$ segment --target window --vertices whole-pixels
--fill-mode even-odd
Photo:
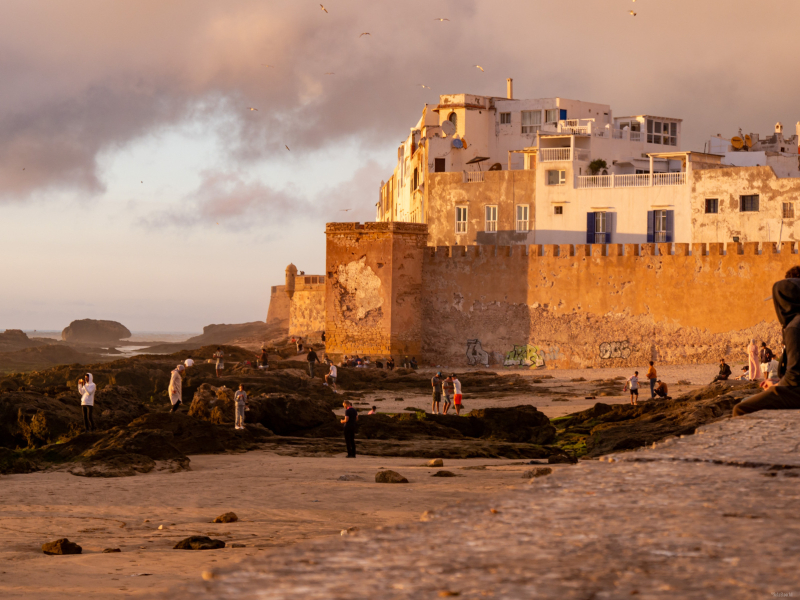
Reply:
[[[540,109],[535,111],[522,111],[521,115],[522,121],[522,134],[530,134],[535,133],[541,128],[541,113]]]
[[[456,213],[455,234],[462,234],[467,233],[467,206],[457,206],[456,209]]]
[[[782,218],[795,218],[794,204],[793,202],[784,202],[782,205]]]
[[[446,165],[445,158],[434,158],[434,172],[438,173],[446,171]]]
[[[548,109],[545,111],[546,123],[557,123],[559,119],[559,109]]]
[[[511,115],[510,111],[505,113],[500,113],[500,124],[510,124],[511,122]]]
[[[655,234],[654,239],[655,243],[663,243],[667,242],[667,210],[658,210],[654,212],[654,232]]]
[[[555,206],[554,209],[554,215],[563,215],[563,206]]]
[[[546,173],[546,185],[564,185],[566,182],[566,170],[548,170]]]
[[[497,232],[497,206],[485,206],[485,232]]]
[[[718,199],[705,199],[705,214],[713,214],[718,213]]]
[[[651,119],[647,119],[647,142],[651,143],[664,145],[677,146],[677,123],[673,122],[664,122]]]
[[[530,231],[529,212],[529,205],[517,205],[516,210],[516,231]]]
[[[656,210],[647,212],[647,243],[672,243],[674,240],[674,210]]]
[[[448,117],[448,119],[455,127],[457,131],[458,128],[458,118],[456,113],[452,111]]]
[[[418,168],[415,168],[413,172],[412,186],[412,190],[416,190],[419,186],[419,173]]]
[[[606,239],[608,231],[608,224],[607,213],[603,212],[594,212],[595,220],[595,239],[594,243],[602,244],[607,243]]]
[[[611,232],[613,220],[613,213],[599,212],[587,212],[587,244],[607,244],[611,243]]]
[[[759,195],[744,195],[740,197],[740,212],[759,212]]]

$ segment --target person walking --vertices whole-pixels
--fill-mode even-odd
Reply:
[[[171,377],[168,389],[169,398],[172,405],[170,412],[172,413],[177,411],[182,402],[182,376],[185,370],[184,365],[178,365],[171,373]]]
[[[240,383],[239,390],[234,394],[235,408],[235,429],[240,430],[245,429],[244,423],[245,421],[245,412],[247,409],[247,394],[244,390],[244,385]]]
[[[314,377],[314,363],[319,361],[318,357],[313,348],[310,348],[306,358],[308,365],[309,376],[313,379]]]
[[[451,375],[446,378],[443,383],[444,409],[442,414],[447,415],[450,406],[455,392],[455,387],[453,381],[453,376]]]
[[[769,378],[768,376],[769,364],[774,358],[774,354],[772,350],[767,346],[765,342],[761,342],[761,348],[759,351],[759,360],[761,364],[761,370],[763,375],[765,379]]]
[[[335,393],[339,393],[338,392],[336,384],[338,371],[337,367],[333,363],[329,367],[329,373],[325,377],[325,385],[330,385]]]
[[[444,380],[441,371],[438,371],[435,376],[431,379],[432,387],[432,414],[439,414],[439,410],[442,394],[442,387]]]
[[[219,346],[213,356],[216,360],[216,366],[215,371],[217,377],[220,377],[220,371],[224,369],[224,358],[225,354]]]
[[[655,399],[655,388],[657,380],[657,373],[653,361],[650,361],[648,370],[646,376],[648,378],[650,387],[651,399]]]
[[[344,435],[347,451],[347,458],[356,458],[356,451],[355,436],[358,417],[357,411],[349,400],[345,400],[342,405],[345,409],[345,416],[341,421],[344,425]]]
[[[635,371],[634,376],[628,379],[625,386],[624,391],[630,391],[630,397],[631,405],[638,405],[638,396],[639,388],[638,371]]]
[[[711,383],[728,380],[732,373],[730,366],[725,362],[724,358],[720,359],[720,364],[719,373]]]
[[[454,408],[458,417],[462,408],[462,389],[460,380],[457,377],[455,373],[450,377],[452,377],[454,388]]]
[[[93,375],[90,373],[85,373],[85,379],[81,378],[78,383],[78,390],[81,395],[81,406],[84,424],[85,432],[94,432],[95,426],[93,419],[93,408],[96,389],[96,385],[93,381]]]
[[[302,354],[304,348],[302,338],[298,337],[296,341],[296,345],[297,355]]]
[[[749,362],[748,377],[751,382],[762,378],[762,374],[760,366],[758,347],[755,339],[751,339],[750,343],[747,348],[748,360]]]

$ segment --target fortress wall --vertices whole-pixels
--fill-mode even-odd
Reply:
[[[779,253],[775,244],[740,244],[656,244],[501,247],[471,247],[427,248],[424,257],[422,289],[422,350],[424,361],[436,364],[458,364],[479,363],[561,367],[643,366],[650,359],[663,363],[712,362],[724,355],[735,361],[744,359],[744,347],[751,336],[766,341],[779,350],[780,332],[769,297],[772,284],[800,261],[793,243],[783,243]]]
[[[325,283],[306,286],[296,289],[291,299],[290,304],[289,335],[306,337],[311,336],[316,339],[324,329],[325,299]]]
[[[285,290],[285,286],[272,286],[266,322],[267,325],[273,325],[288,329],[290,317],[290,301]]]

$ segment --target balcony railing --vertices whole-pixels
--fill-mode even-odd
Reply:
[[[572,157],[571,148],[541,148],[538,154],[541,162],[552,162],[571,161]]]
[[[477,171],[472,171],[466,172],[465,170],[463,181],[465,183],[483,183],[485,180],[485,172]]]
[[[678,173],[654,173],[652,183],[651,182],[650,174],[638,174],[595,176],[578,176],[577,189],[620,188],[638,187],[665,186],[684,185],[686,182],[686,172]]]
[[[558,132],[574,135],[590,135],[592,130],[592,124],[593,120],[589,119],[572,119],[568,120],[559,120],[557,127]]]

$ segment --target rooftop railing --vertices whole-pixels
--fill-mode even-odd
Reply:
[[[577,179],[577,189],[620,188],[661,186],[674,186],[686,184],[686,172],[680,172],[678,173],[654,173],[651,181],[651,177],[649,173],[645,174],[639,174],[579,176]]]

